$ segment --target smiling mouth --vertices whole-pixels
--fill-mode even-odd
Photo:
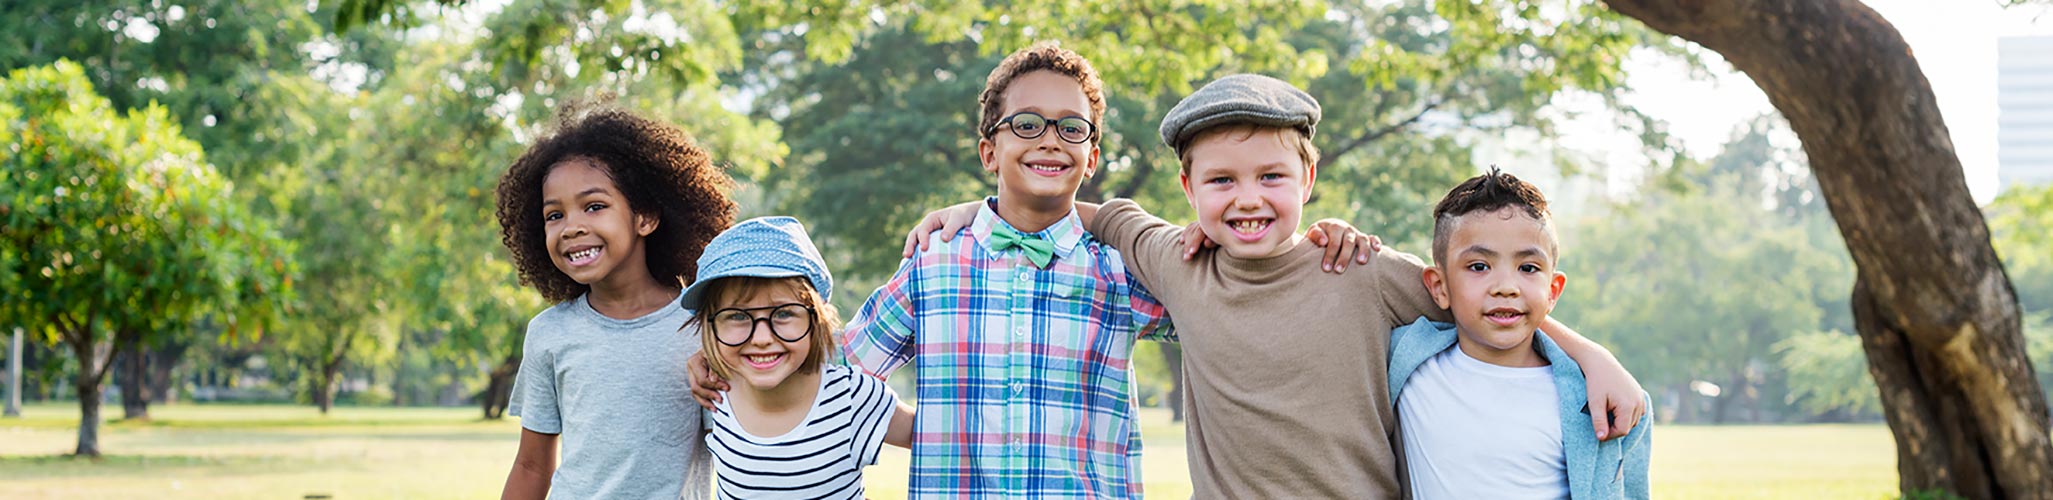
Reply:
[[[1069,165],[1050,163],[1026,163],[1025,167],[1036,173],[1049,176],[1058,175],[1070,169]]]
[[[1526,313],[1513,310],[1501,309],[1487,312],[1484,315],[1484,319],[1501,326],[1509,326],[1514,324],[1525,317]]]
[[[775,354],[759,354],[743,355],[744,360],[753,368],[758,369],[767,369],[776,366],[786,356],[785,352]]]
[[[1264,236],[1273,223],[1275,219],[1246,219],[1234,221],[1229,221],[1225,224],[1238,237],[1244,240],[1254,240]]]
[[[570,252],[564,254],[570,265],[583,265],[588,264],[596,260],[601,253],[603,247],[592,247],[584,249]]]

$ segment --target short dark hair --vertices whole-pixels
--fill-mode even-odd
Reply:
[[[1017,77],[1036,71],[1047,70],[1075,79],[1079,84],[1089,104],[1089,120],[1103,130],[1104,125],[1102,120],[1106,106],[1102,83],[1097,72],[1086,58],[1051,41],[1042,41],[1007,56],[987,77],[986,87],[979,96],[981,111],[977,132],[980,138],[988,138],[995,133],[1005,110],[1004,93]],[[1103,137],[1102,131],[1090,138],[1094,144]]]
[[[1466,180],[1448,192],[1434,209],[1434,225],[1432,245],[1432,256],[1436,264],[1444,266],[1453,230],[1460,217],[1476,212],[1492,212],[1514,206],[1544,226],[1551,225],[1551,215],[1547,208],[1547,200],[1538,188],[1492,166],[1489,172]],[[1555,257],[1554,241],[1549,242],[1549,257]]]
[[[728,194],[732,181],[684,130],[599,103],[566,104],[558,113],[557,121],[502,174],[497,191],[497,216],[504,245],[511,253],[522,283],[533,287],[552,303],[565,301],[587,292],[590,286],[578,283],[555,267],[547,251],[542,209],[542,183],[552,168],[569,160],[586,159],[609,176],[634,213],[655,216],[660,221],[656,230],[644,238],[647,269],[657,282],[682,287],[695,279],[698,258],[712,238],[732,224],[736,209]]]

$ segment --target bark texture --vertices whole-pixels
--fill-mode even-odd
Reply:
[[[1901,489],[1906,493],[1943,489],[1970,498],[2053,498],[2053,439],[2049,439],[2048,409],[2026,355],[2015,294],[1991,245],[1984,216],[1974,204],[1933,94],[1912,52],[1897,30],[1871,9],[1854,0],[1610,0],[1610,7],[1659,31],[1684,38],[1717,52],[1761,87],[1801,139],[1820,186],[1858,270],[1852,299],[1856,322],[1898,448]]]

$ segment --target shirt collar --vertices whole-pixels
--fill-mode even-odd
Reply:
[[[1054,254],[1059,259],[1067,259],[1071,258],[1082,239],[1084,232],[1080,218],[1073,207],[1070,212],[1049,227],[1041,231],[1024,234],[1050,239],[1054,244]],[[986,197],[985,202],[978,212],[971,226],[972,235],[979,245],[988,253],[997,254],[992,248],[990,238],[995,228],[1000,225],[1017,230],[999,216],[995,210],[997,196]]]

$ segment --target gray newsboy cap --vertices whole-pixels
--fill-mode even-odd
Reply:
[[[1289,83],[1267,76],[1251,74],[1237,74],[1220,78],[1204,86],[1182,100],[1167,113],[1160,126],[1160,134],[1164,143],[1180,153],[1199,132],[1219,125],[1240,124],[1296,128],[1310,138],[1321,115],[1321,108],[1317,100]]]

